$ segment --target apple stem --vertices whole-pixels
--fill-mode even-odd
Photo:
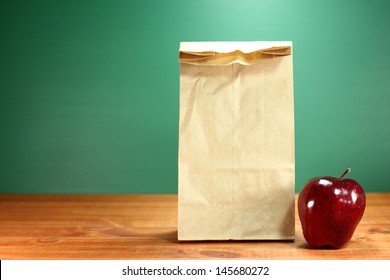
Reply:
[[[351,168],[347,168],[347,170],[343,173],[339,179],[340,180],[347,174],[350,172],[351,172]]]

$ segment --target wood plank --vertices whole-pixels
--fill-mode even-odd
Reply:
[[[365,214],[352,239],[347,246],[339,250],[318,250],[310,249],[303,237],[300,223],[296,212],[296,242],[266,241],[218,241],[196,242],[177,242],[177,195],[0,195],[0,259],[222,259],[390,259],[390,193],[368,193]]]

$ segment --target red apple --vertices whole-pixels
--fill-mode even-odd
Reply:
[[[317,248],[327,247],[334,248],[340,248],[350,240],[364,213],[366,202],[365,194],[363,188],[355,180],[342,178],[351,171],[349,167],[340,178],[328,177],[319,177],[311,179],[305,184],[300,193],[298,199],[298,211],[302,226],[304,236],[306,240],[312,247]]]

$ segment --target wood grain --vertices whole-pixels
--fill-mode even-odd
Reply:
[[[296,213],[296,242],[264,241],[218,241],[196,242],[177,242],[177,195],[0,195],[0,259],[386,259],[390,259],[390,193],[367,193],[367,207],[363,218],[350,242],[341,250],[311,250],[303,239],[300,222]]]

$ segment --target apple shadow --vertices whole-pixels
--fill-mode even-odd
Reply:
[[[327,250],[331,251],[333,250],[337,250],[337,249],[330,246],[329,245],[323,246],[319,248],[315,248],[311,246],[308,243],[304,243],[297,246],[297,247],[301,249],[310,250]]]

